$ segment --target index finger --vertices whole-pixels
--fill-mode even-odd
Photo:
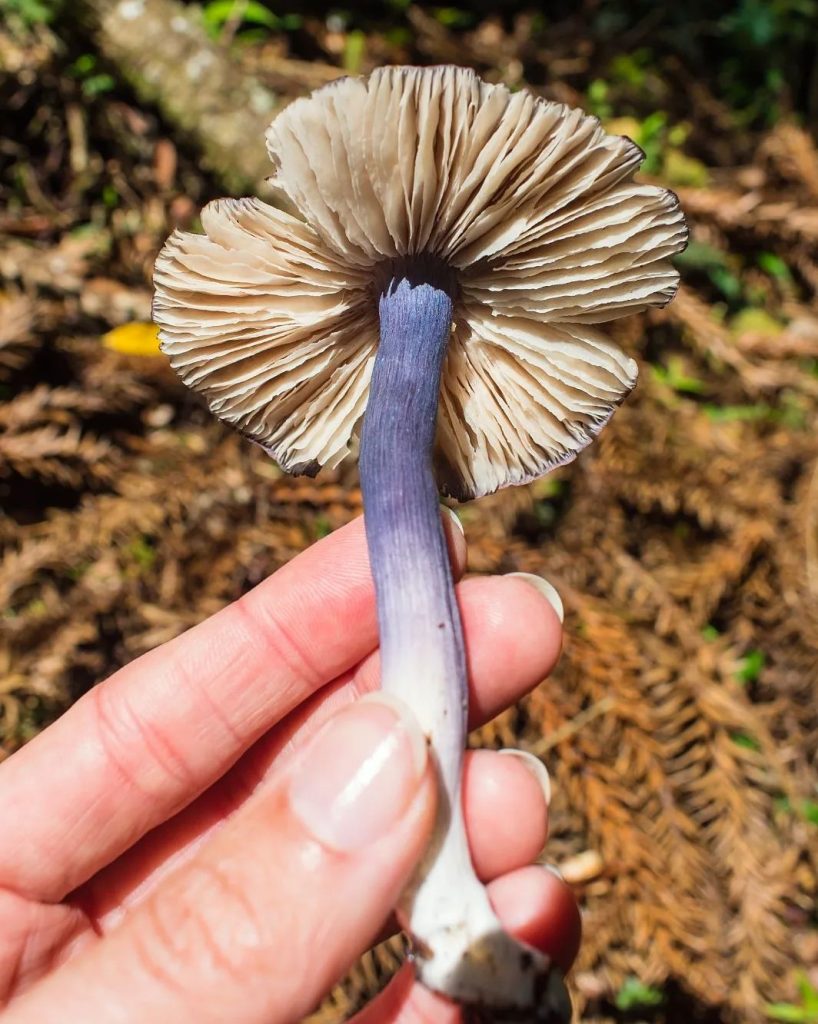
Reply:
[[[156,826],[171,817],[222,776],[259,737],[320,687],[352,668],[377,647],[376,607],[361,518],[307,549],[241,599],[187,632],[129,665],[82,697],[61,719],[0,766],[0,800],[6,824],[0,831],[0,884],[26,897],[49,901],[60,900]],[[457,575],[465,563],[465,542],[445,517]]]

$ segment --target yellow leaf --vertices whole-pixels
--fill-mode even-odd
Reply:
[[[637,142],[641,133],[641,123],[635,118],[624,116],[625,117],[612,118],[605,121],[604,124],[605,130],[614,135],[626,136]]]
[[[710,173],[707,167],[701,161],[689,156],[677,148],[669,148],[664,155],[662,171],[662,176],[670,185],[682,187],[695,187],[704,188],[710,184]]]
[[[105,347],[121,354],[146,357],[158,355],[160,351],[159,346],[159,327],[152,323],[134,322],[114,328],[102,337],[102,342]]]
[[[729,325],[731,333],[735,336],[739,336],[743,334],[756,334],[771,338],[776,337],[784,331],[785,325],[772,316],[761,309],[748,307],[738,311],[731,319]]]

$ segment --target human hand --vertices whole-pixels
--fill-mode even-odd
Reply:
[[[362,951],[384,934],[392,909],[424,850],[434,818],[436,789],[424,742],[411,718],[384,700],[355,700],[378,688],[377,622],[361,519],[310,548],[240,600],[175,640],[137,660],[85,695],[63,717],[0,767],[0,1008],[8,1003],[4,1024],[52,1024],[69,1022],[266,1024],[298,1020],[310,1011]],[[520,759],[482,750],[468,755],[463,797],[473,860],[506,927],[569,968],[579,941],[579,913],[566,885],[542,868],[528,866],[546,842],[547,808],[542,788]],[[472,727],[485,722],[537,684],[554,666],[562,639],[558,616],[536,589],[520,579],[496,577],[465,580],[457,587],[470,663]],[[455,1024],[458,1008],[414,983],[409,965],[356,1019],[359,1024]],[[446,519],[455,578],[461,577],[466,555],[462,534]]]

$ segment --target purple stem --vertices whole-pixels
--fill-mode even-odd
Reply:
[[[385,275],[379,301],[381,331],[363,426],[359,459],[368,547],[376,590],[382,666],[382,689],[410,706],[428,739],[440,786],[438,815],[431,846],[401,908],[414,942],[418,974],[424,983],[472,1007],[472,1019],[499,1021],[513,1018],[548,1024],[570,1020],[570,1007],[562,980],[545,957],[505,934],[472,867],[461,806],[461,773],[467,730],[468,684],[463,635],[443,529],[432,462],[441,374],[452,324],[453,283],[448,270],[430,260],[415,259],[394,264]]]
[[[467,673],[463,637],[431,460],[438,408],[441,371],[452,323],[452,298],[445,287],[404,277],[394,277],[379,299],[381,333],[363,428],[359,462],[366,517],[366,532],[377,597],[382,665],[382,688],[407,702],[407,692],[418,695],[412,706],[438,708],[450,722],[445,736],[435,736],[441,783],[450,799],[457,791],[467,726]],[[435,687],[426,701],[422,695],[423,686]],[[437,724],[420,722],[427,731]]]

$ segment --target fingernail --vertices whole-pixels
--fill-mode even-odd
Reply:
[[[345,708],[322,727],[294,766],[289,788],[289,801],[293,812],[312,836],[328,847],[341,852],[358,850],[385,836],[399,820],[414,798],[426,767],[427,755],[425,738],[408,708],[394,698],[376,692]]]
[[[462,523],[455,511],[446,505],[441,505],[442,512],[451,522],[454,525],[461,535],[465,537],[465,531]]]
[[[550,777],[546,767],[540,759],[529,752],[514,748],[503,748],[498,753],[517,758],[522,764],[534,777],[542,790],[545,799],[546,805],[550,805],[552,793]]]
[[[554,864],[550,862],[544,862],[541,866],[551,873],[561,881],[565,882],[565,878],[563,874],[558,867]]]
[[[563,603],[559,594],[552,584],[542,577],[534,574],[519,572],[505,574],[510,577],[516,577],[528,583],[533,587],[547,600],[554,610],[559,618],[560,622],[564,622],[564,610]]]

